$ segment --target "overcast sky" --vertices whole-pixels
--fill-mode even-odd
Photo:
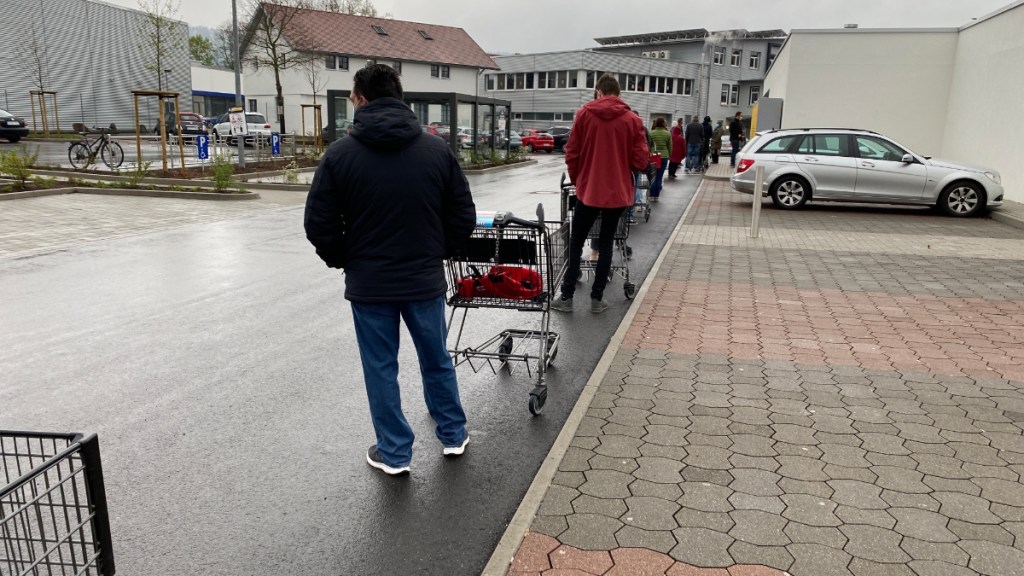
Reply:
[[[960,26],[1009,4],[1012,0],[717,0],[702,2],[679,0],[459,0],[373,0],[380,14],[389,12],[397,19],[464,28],[487,52],[540,52],[594,47],[593,38],[649,32],[701,28],[715,30],[741,28],[750,30],[808,28],[834,28],[855,22],[862,27],[943,27]],[[180,0],[180,17],[191,24],[214,27],[231,18],[230,0]],[[123,6],[138,7],[138,0],[106,0]],[[239,0],[239,9],[247,0]]]

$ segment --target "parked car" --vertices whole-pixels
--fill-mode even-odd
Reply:
[[[522,145],[531,153],[537,150],[542,150],[550,154],[555,148],[554,138],[549,133],[534,129],[524,129],[521,134]]]
[[[260,113],[245,113],[246,122],[248,130],[248,135],[244,138],[245,144],[250,145],[254,144],[257,138],[262,139],[263,143],[269,144],[270,137],[272,130],[264,115]],[[217,123],[213,126],[212,133],[215,138],[225,138],[229,146],[236,146],[236,139],[231,136],[229,114],[227,113],[219,118]]]
[[[179,114],[180,122],[183,134],[188,135],[195,135],[207,133],[207,128],[201,116],[192,112],[183,112]],[[165,115],[165,129],[168,136],[178,134],[173,112]],[[154,130],[154,134],[160,135],[159,123]]]
[[[449,141],[450,132],[448,128],[440,125],[432,124],[424,125],[423,124],[422,128],[425,133],[431,134],[439,137],[446,141]]]
[[[514,131],[509,131],[509,143],[508,147],[513,150],[517,150],[521,149],[522,145],[522,141],[521,137],[518,133]]]
[[[29,132],[24,119],[15,116],[9,113],[4,110],[0,110],[0,138],[4,138],[13,143],[17,143],[20,139],[28,136]]]
[[[475,140],[472,128],[459,128],[455,136],[461,148],[470,149],[474,147]]]
[[[547,133],[553,137],[556,150],[563,150],[569,138],[571,128],[565,127],[552,127],[547,130]]]
[[[764,185],[775,206],[780,209],[796,209],[813,200],[869,203],[934,205],[947,215],[961,217],[971,216],[1002,204],[1004,193],[999,173],[991,169],[922,156],[880,134],[865,130],[833,129],[786,129],[759,134],[749,141],[738,155],[736,173],[730,178],[733,188],[741,192],[753,194],[756,167],[764,166]]]

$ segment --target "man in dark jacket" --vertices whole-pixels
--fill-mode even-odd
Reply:
[[[701,155],[701,166],[703,166],[711,150],[711,141],[714,130],[711,123],[711,116],[705,116],[702,124],[703,130],[703,137]]]
[[[731,164],[730,166],[734,168],[736,164],[736,158],[740,148],[740,143],[743,137],[742,112],[737,112],[734,118],[729,125],[729,135],[732,148],[731,155]]]
[[[694,115],[689,123],[686,127],[684,136],[687,144],[687,153],[686,164],[684,174],[699,174],[701,166],[700,159],[700,154],[702,146],[704,131],[703,127],[696,115]]]
[[[369,404],[377,442],[367,450],[367,464],[392,476],[409,472],[414,434],[402,411],[398,378],[399,320],[404,320],[417,350],[426,402],[445,456],[461,456],[469,440],[455,372],[446,347],[444,258],[465,243],[475,226],[475,209],[468,183],[453,152],[442,139],[424,134],[417,118],[404,102],[400,77],[389,66],[373,65],[356,72],[350,100],[356,109],[351,135],[331,145],[317,169],[306,203],[305,228],[307,237],[327,266],[345,269],[345,298],[350,300]]]

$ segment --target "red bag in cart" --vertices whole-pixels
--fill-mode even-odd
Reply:
[[[657,153],[654,153],[649,156],[649,162],[646,170],[645,171],[649,181],[653,181],[656,176],[657,172],[661,168],[662,159],[661,155]]]
[[[533,269],[522,267],[495,265],[485,274],[481,275],[475,267],[471,267],[473,275],[459,279],[458,292],[460,297],[468,299],[477,297],[500,298],[518,300],[531,300],[541,295],[543,287],[540,273]]]

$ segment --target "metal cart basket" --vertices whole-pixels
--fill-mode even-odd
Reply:
[[[644,223],[649,221],[651,215],[652,207],[650,200],[650,180],[645,172],[640,171],[634,172],[635,189],[639,191],[633,208],[635,221],[639,222],[642,214]],[[564,184],[564,174],[563,176],[563,186]]]
[[[478,222],[462,254],[447,261],[449,291],[447,301],[452,309],[448,321],[449,335],[455,325],[457,312],[461,309],[454,345],[449,351],[456,367],[467,362],[475,373],[487,366],[496,374],[502,367],[512,374],[514,365],[524,366],[531,378],[536,368],[536,383],[530,392],[529,409],[534,416],[540,413],[546,401],[547,393],[545,373],[557,355],[560,336],[551,330],[549,304],[565,270],[568,227],[562,222],[544,222],[543,206],[538,206],[536,221],[518,219],[507,213],[478,214]],[[487,308],[539,313],[539,329],[505,329],[477,346],[466,346],[462,343],[468,310]]]
[[[0,576],[82,575],[112,576],[115,568],[97,435],[0,431]]]
[[[628,244],[629,230],[628,211],[623,211],[616,228],[614,239],[614,246],[615,250],[609,275],[609,281],[616,275],[623,279],[623,291],[626,299],[631,300],[636,296],[637,286],[630,281],[630,275],[628,263],[632,256],[632,249]],[[575,185],[568,181],[563,172],[560,183],[561,193],[561,214],[563,222],[571,226],[572,214],[577,201]],[[601,226],[600,215],[595,221],[586,238],[595,241],[599,238]],[[580,270],[588,273],[596,271],[596,262],[581,259]]]

